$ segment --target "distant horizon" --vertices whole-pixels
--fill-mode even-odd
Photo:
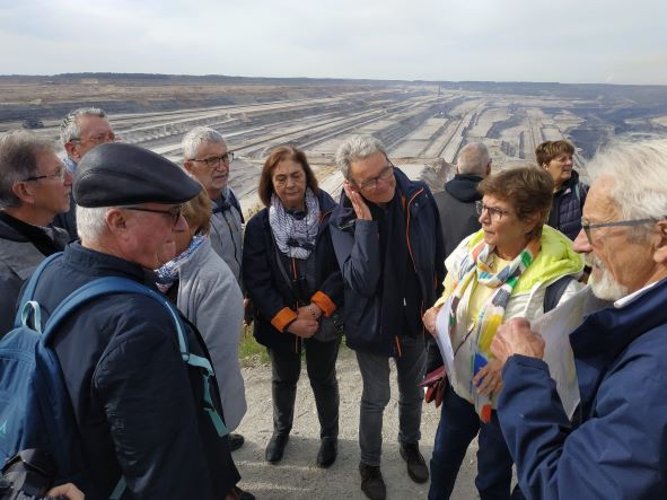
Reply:
[[[346,77],[281,76],[261,76],[233,75],[218,73],[174,73],[131,71],[70,71],[54,73],[0,73],[0,78],[20,77],[31,78],[81,76],[152,76],[206,78],[246,79],[273,80],[303,80],[326,81],[372,82],[389,83],[430,84],[465,84],[469,83],[508,84],[562,85],[584,86],[589,85],[609,86],[650,87],[667,87],[667,84],[645,83],[592,82],[574,82],[539,80],[436,80],[414,79],[386,78]]]
[[[178,0],[115,0],[111,2],[92,2],[85,0],[25,0],[0,4],[0,46],[7,48],[0,63],[0,74],[45,76],[67,73],[96,72],[199,75],[244,75],[243,78],[291,78],[423,82],[561,82],[565,85],[610,84],[614,85],[667,86],[667,32],[664,28],[667,3],[653,0],[601,0],[545,2],[482,0],[381,0],[318,2],[259,0],[238,3],[230,0],[203,0],[195,4]]]

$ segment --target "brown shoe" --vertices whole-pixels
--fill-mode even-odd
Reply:
[[[413,481],[417,483],[425,483],[429,478],[429,471],[424,459],[419,450],[419,447],[417,443],[408,443],[404,444],[401,444],[400,449],[401,456],[407,463],[407,468],[408,474]]]
[[[365,495],[371,500],[386,500],[386,487],[379,466],[372,466],[360,462],[359,469],[361,476],[361,488]]]

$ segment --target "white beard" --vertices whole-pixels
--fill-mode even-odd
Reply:
[[[592,266],[593,270],[588,282],[595,296],[603,300],[614,301],[618,300],[628,295],[628,289],[615,280],[612,275],[601,260],[590,253],[587,258],[588,264]]]

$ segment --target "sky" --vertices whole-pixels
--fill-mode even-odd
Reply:
[[[112,72],[285,77],[398,79],[402,80],[553,81],[568,83],[667,84],[667,2],[659,0],[223,0],[0,0],[0,74],[53,74],[75,72]]]

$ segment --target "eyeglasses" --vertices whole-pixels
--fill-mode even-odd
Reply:
[[[380,181],[387,182],[393,175],[394,165],[390,163],[380,171],[379,175],[366,180],[358,184],[359,189],[366,191],[373,191],[377,189],[378,182]]]
[[[207,168],[213,169],[219,167],[220,163],[223,162],[228,165],[234,158],[234,153],[230,151],[220,156],[215,156],[201,159],[193,158],[189,161],[200,162],[205,163]]]
[[[63,183],[66,178],[68,171],[64,166],[60,166],[54,173],[45,175],[35,176],[31,176],[21,180],[25,182],[37,181],[43,179],[54,178],[58,179]]]
[[[99,144],[111,142],[115,142],[120,139],[112,132],[109,133],[101,134],[85,139],[77,138],[71,138],[69,142],[78,142],[80,143],[85,142],[89,142],[95,144]]]
[[[134,207],[126,206],[121,208],[129,210],[145,212],[156,213],[168,216],[172,221],[175,226],[182,214],[182,205],[178,205],[165,210],[145,208],[146,207]]]
[[[476,201],[475,204],[477,214],[481,217],[486,210],[491,218],[492,219],[498,221],[502,219],[503,215],[508,215],[512,212],[506,210],[494,207],[490,207],[486,205],[481,201]]]
[[[604,227],[612,227],[635,226],[645,224],[651,222],[656,222],[662,219],[667,218],[667,216],[660,218],[648,218],[632,220],[626,220],[603,223],[592,223],[594,224],[587,223],[582,217],[581,223],[582,227],[587,238],[589,243],[592,244],[591,230]]]

